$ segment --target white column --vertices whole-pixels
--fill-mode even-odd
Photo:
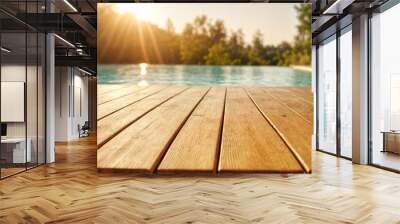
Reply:
[[[353,34],[352,35],[352,71],[353,75],[352,86],[352,93],[353,97],[352,102],[352,159],[354,163],[363,164],[368,164],[368,16],[365,14],[353,19],[352,30]]]
[[[55,162],[55,142],[54,138],[55,134],[55,43],[54,34],[50,33],[46,35],[46,95],[46,163],[51,163]],[[46,12],[54,12],[54,6],[51,1],[46,1]]]
[[[47,34],[46,39],[46,50],[47,48],[46,57],[47,64],[46,71],[46,113],[46,163],[51,163],[55,161],[55,147],[54,143],[55,129],[55,54],[55,50],[54,34]]]

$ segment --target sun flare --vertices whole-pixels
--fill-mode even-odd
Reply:
[[[143,76],[147,74],[147,64],[145,63],[141,63],[139,64],[140,70],[140,75]]]
[[[142,20],[147,20],[149,19],[151,15],[150,10],[146,10],[145,8],[138,6],[140,5],[133,4],[119,3],[121,4],[116,4],[116,6],[115,8],[118,13],[123,14],[130,13],[134,15],[137,19]]]

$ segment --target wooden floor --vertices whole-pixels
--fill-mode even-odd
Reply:
[[[98,101],[98,144],[97,167],[103,171],[126,171],[148,173],[231,173],[244,172],[289,173],[311,172],[311,145],[313,110],[313,97],[309,88],[226,87],[206,86],[153,86],[143,87],[124,85],[119,87],[114,86],[99,86]]]
[[[350,161],[313,151],[313,174],[223,174],[203,176],[152,175],[120,173],[98,173],[96,166],[96,138],[85,138],[80,141],[56,145],[56,163],[39,167],[0,181],[0,223],[8,224],[13,223],[174,223],[320,223],[400,223],[400,175],[369,166],[353,165]]]
[[[11,175],[25,171],[27,169],[24,167],[22,168],[0,168],[1,170],[1,175],[2,177],[6,177]]]

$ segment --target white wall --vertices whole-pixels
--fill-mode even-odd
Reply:
[[[20,65],[16,64],[12,65],[11,64],[9,65],[2,65],[1,68],[1,81],[16,81],[25,82],[25,78],[26,70],[25,63],[24,65]],[[7,136],[10,137],[25,137],[25,123],[23,122],[13,122],[11,123],[7,123]],[[0,109],[4,110],[7,108],[2,108]]]
[[[68,122],[69,118],[69,94],[68,96],[70,80],[69,68],[65,67],[56,67],[55,70],[55,141],[68,141],[69,126]]]
[[[45,123],[44,118],[44,84],[43,80],[44,76],[40,67],[14,63],[15,64],[2,64],[1,69],[1,82],[24,82],[26,85],[26,108],[24,104],[22,113],[26,113],[26,120],[21,122],[7,122],[7,137],[14,138],[12,137],[23,138],[26,136],[31,140],[29,142],[32,153],[33,162],[36,162],[36,158],[38,158],[40,163],[44,162],[44,150],[45,145],[44,138],[45,133],[44,128]],[[11,110],[11,108],[1,108],[2,111]],[[36,156],[38,152],[40,156]],[[6,95],[1,97],[7,97]]]
[[[71,96],[74,101],[74,106],[72,109],[71,130],[71,134],[73,138],[77,138],[79,137],[78,128],[78,124],[82,126],[85,122],[86,121],[88,121],[88,79],[86,76],[82,76],[82,72],[77,74],[77,70],[74,70],[75,75],[74,76],[74,84],[73,82],[74,89],[73,87],[74,93],[73,91],[74,96]],[[80,99],[80,103],[78,102]],[[82,108],[77,108],[80,107]],[[80,109],[81,111],[78,110]]]
[[[78,128],[78,124],[82,126],[88,119],[88,77],[75,68],[67,67],[56,67],[56,76],[55,107],[55,141],[67,141],[79,138]],[[81,105],[81,114],[79,110],[79,105]]]
[[[1,75],[2,81],[20,81],[25,82],[25,68],[26,70],[25,64],[23,65],[2,65],[1,68]]]

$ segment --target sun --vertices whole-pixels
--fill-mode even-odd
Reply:
[[[123,14],[130,13],[134,15],[137,19],[142,20],[147,20],[149,19],[151,15],[150,10],[147,9],[138,4],[126,3],[118,3],[120,4],[116,4],[115,8],[118,13]]]

